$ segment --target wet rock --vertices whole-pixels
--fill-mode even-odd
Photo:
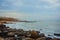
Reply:
[[[52,40],[52,38],[48,37],[46,37],[46,40]]]
[[[23,29],[17,29],[17,31],[21,32],[25,32],[24,31]]]
[[[49,33],[48,36],[51,36]]]
[[[38,38],[39,34],[40,33],[38,33],[34,30],[32,30],[31,33],[31,38],[35,38],[34,39]]]
[[[51,39],[54,40],[60,40],[60,39],[56,38]]]
[[[58,33],[54,33],[55,36],[60,36],[60,34]]]
[[[42,38],[38,38],[35,40],[46,40],[46,38],[44,37],[40,37]]]
[[[21,40],[33,40],[35,39],[29,38],[24,38]]]
[[[45,34],[44,33],[40,33],[39,36],[40,37],[45,37]]]
[[[0,31],[0,35],[3,34],[0,38],[0,40],[60,40],[60,39],[54,38],[55,39],[48,38],[50,37],[45,37],[45,34],[44,33],[40,33],[40,31],[31,30],[33,31],[29,30],[31,31],[25,31],[22,29],[14,29],[7,27],[4,25],[0,25],[1,26]],[[1,37],[4,36],[4,38]],[[60,35],[59,33],[58,36]],[[56,35],[55,33],[54,35]],[[2,26],[3,26],[3,27],[2,28]],[[49,34],[49,36],[50,36],[50,35]]]
[[[42,30],[44,29],[39,29]]]
[[[13,37],[9,37],[7,38],[3,39],[5,40],[15,40],[15,38]]]

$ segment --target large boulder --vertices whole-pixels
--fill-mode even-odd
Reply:
[[[35,39],[39,37],[39,33],[34,30],[32,30],[31,33],[31,38],[34,38]]]
[[[0,40],[4,40],[4,38],[0,37]]]

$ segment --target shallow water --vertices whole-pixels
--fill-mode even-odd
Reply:
[[[20,22],[19,24],[19,22],[12,24],[8,24],[6,25],[12,28],[22,29],[27,30],[37,30],[46,34],[46,35],[49,34],[53,35],[55,33],[60,33],[60,22],[52,21],[37,21],[39,22],[30,23]]]

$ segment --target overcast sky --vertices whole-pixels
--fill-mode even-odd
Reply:
[[[52,20],[50,19],[54,20],[58,19],[59,21],[60,17],[60,0],[0,0],[0,16],[3,16],[14,17],[26,20],[41,20],[39,19],[43,20],[47,20],[45,19],[50,20],[48,19]]]

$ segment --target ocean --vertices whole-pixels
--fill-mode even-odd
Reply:
[[[50,34],[53,35],[55,33],[60,33],[60,22],[58,21],[53,21],[55,20],[51,21],[39,21],[31,23],[23,22],[18,22],[11,24],[5,24],[8,26],[12,28],[20,29],[27,30],[36,30],[42,32],[40,33],[45,33],[46,35]]]

